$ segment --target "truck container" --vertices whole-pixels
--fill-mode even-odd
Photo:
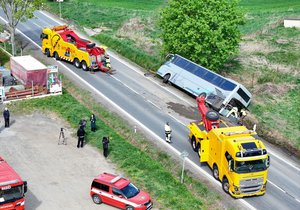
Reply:
[[[43,64],[30,55],[25,55],[27,56],[20,56],[12,57],[10,58],[11,74],[26,87],[38,85],[39,86],[46,86],[47,82],[47,67]]]

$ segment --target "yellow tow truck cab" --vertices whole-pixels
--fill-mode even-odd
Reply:
[[[209,120],[202,114],[202,122],[198,123],[193,122],[188,125],[189,131],[189,137],[193,150],[199,153],[201,163],[206,162],[212,170],[214,178],[222,182],[222,186],[224,191],[232,196],[237,198],[241,197],[258,195],[262,195],[266,192],[267,176],[270,159],[266,149],[262,141],[255,138],[256,132],[252,130],[248,130],[245,126],[221,127],[225,124],[220,124],[216,126],[211,126],[211,130],[207,130],[205,124]],[[203,112],[207,114],[206,110]]]

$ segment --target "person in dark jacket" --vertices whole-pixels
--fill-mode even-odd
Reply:
[[[82,147],[83,147],[83,143],[85,135],[85,131],[83,127],[81,126],[79,126],[79,128],[77,132],[78,139],[77,148]]]
[[[92,114],[90,118],[91,126],[91,131],[95,132],[96,130],[96,118],[94,114]]]
[[[109,137],[103,137],[102,143],[103,145],[103,154],[106,159],[108,155],[109,143]]]
[[[4,112],[3,110],[3,115],[5,123],[5,127],[9,127],[10,122],[9,117],[10,119],[10,113],[7,107],[6,106]]]

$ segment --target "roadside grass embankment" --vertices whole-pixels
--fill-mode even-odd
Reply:
[[[87,126],[87,142],[96,147],[101,151],[102,147],[101,141],[103,136],[110,136],[110,148],[109,159],[134,182],[141,188],[150,193],[155,203],[155,207],[163,209],[222,209],[221,204],[222,197],[216,192],[212,190],[207,186],[192,177],[188,171],[185,172],[185,180],[184,185],[180,183],[181,164],[167,155],[165,152],[161,151],[147,141],[143,135],[133,131],[126,122],[115,115],[107,111],[100,105],[93,100],[89,93],[75,86],[65,78],[64,81],[64,94],[60,96],[50,97],[39,99],[26,100],[19,102],[15,102],[10,105],[11,111],[14,115],[28,113],[30,109],[33,113],[39,111],[45,113],[50,112],[54,112],[67,121],[74,130],[74,135],[80,119],[84,118],[87,119],[92,112],[96,115],[98,128],[96,132],[91,132]]]

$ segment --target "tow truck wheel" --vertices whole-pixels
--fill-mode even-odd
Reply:
[[[213,175],[216,180],[219,180],[219,173],[217,165],[214,164],[213,169]]]
[[[169,74],[165,74],[167,75],[164,75],[163,79],[163,83],[168,83],[169,79],[171,75]]]
[[[191,144],[194,151],[197,152],[199,151],[199,145],[196,144],[196,141],[194,135],[191,140]]]
[[[73,62],[75,67],[78,68],[82,67],[81,66],[81,63],[80,63],[79,59],[75,58]]]
[[[54,57],[56,60],[60,60],[60,58],[57,52],[54,52]]]
[[[214,121],[219,120],[220,116],[218,112],[214,111],[208,111],[206,114],[206,116],[207,120]]]
[[[101,204],[102,202],[101,198],[99,196],[95,194],[95,195],[92,196],[93,202],[96,204]]]
[[[134,207],[130,206],[126,206],[126,210],[134,210]]]
[[[45,53],[47,57],[50,57],[50,50],[49,49],[45,49]]]
[[[224,177],[222,182],[222,186],[223,190],[227,193],[229,193],[229,186],[228,179],[225,177]]]
[[[82,61],[82,68],[84,71],[88,71],[88,67],[85,61]]]

